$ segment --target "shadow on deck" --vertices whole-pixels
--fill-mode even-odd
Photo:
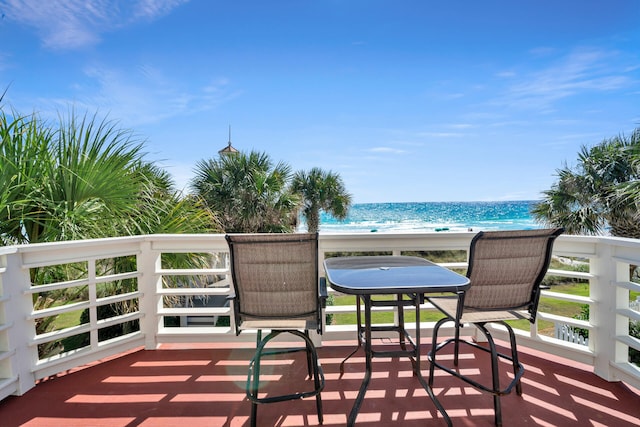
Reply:
[[[30,427],[85,427],[182,426],[186,427],[249,426],[250,407],[244,392],[248,362],[254,351],[250,348],[217,344],[208,346],[198,345],[165,346],[155,351],[138,350],[71,372],[44,380],[23,396],[6,398],[0,405],[0,424],[5,427],[23,426]],[[608,383],[577,364],[521,348],[521,358],[526,367],[522,397],[513,393],[502,398],[504,426],[640,426],[640,398],[636,391],[620,383]],[[374,359],[374,373],[356,423],[360,426],[403,426],[446,425],[412,373],[410,361],[404,359]],[[326,341],[319,352],[327,383],[322,394],[325,426],[344,426],[363,377],[364,357],[360,352],[347,362],[344,376],[340,378],[339,363],[354,348],[352,343]],[[434,390],[452,419],[454,426],[493,426],[492,396],[477,392],[449,375],[437,371]],[[314,398],[297,401],[261,405],[258,412],[259,426],[318,426]],[[301,384],[300,378],[306,374],[306,362],[300,354],[262,368],[269,381],[265,391],[276,391],[283,384]],[[480,378],[489,378],[479,368],[486,359],[485,353],[468,351],[461,358],[461,369]],[[428,376],[428,363],[423,360],[423,373]],[[285,377],[296,378],[287,382]]]

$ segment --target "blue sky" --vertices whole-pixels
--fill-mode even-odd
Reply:
[[[187,186],[197,160],[212,158],[226,145],[231,124],[233,146],[242,151],[260,150],[298,170],[317,166],[340,174],[356,202],[457,201],[517,200],[535,199],[556,180],[555,171],[566,163],[572,165],[580,148],[640,127],[640,0],[530,0],[481,0],[436,1],[416,0],[233,0],[0,0],[0,90],[8,89],[4,102],[22,113],[35,112],[52,120],[73,108],[76,112],[105,115],[144,139],[148,159],[156,161],[173,175],[179,188]]]

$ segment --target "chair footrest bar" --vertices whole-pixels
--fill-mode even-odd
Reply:
[[[247,397],[251,402],[259,404],[265,404],[285,401],[292,400],[296,400],[305,398],[318,396],[324,388],[325,382],[324,374],[321,367],[318,367],[318,373],[320,380],[321,384],[319,389],[302,392],[294,393],[287,395],[267,397],[260,398],[252,396],[251,394],[247,394]]]
[[[286,354],[299,352],[306,351],[306,348],[299,347],[301,348],[294,348],[288,349],[290,348],[274,349],[266,350],[262,352],[262,356],[269,355],[273,355]]]
[[[372,349],[372,357],[397,357],[404,356],[415,357],[416,351],[414,350],[400,350],[378,351],[373,351]]]
[[[325,379],[323,370],[319,362],[316,349],[308,335],[297,330],[278,330],[273,331],[260,341],[257,348],[256,353],[250,362],[247,380],[247,397],[253,404],[263,404],[295,400],[311,397],[315,397],[320,400],[320,394],[325,385]],[[266,355],[275,355],[299,352],[304,350],[307,354],[309,366],[309,374],[313,379],[316,387],[312,390],[276,396],[258,397],[258,387],[260,372],[259,373],[260,359]],[[306,347],[265,349],[267,343],[282,333],[289,333],[304,339]]]
[[[450,368],[444,366],[440,363],[433,361],[432,353],[438,351],[451,344],[455,344],[455,340],[452,338],[446,340],[441,343],[433,350],[427,354],[427,359],[437,367],[462,380],[482,391],[499,396],[509,394],[524,374],[524,367],[521,363],[517,363],[519,368],[517,373],[507,387],[501,390],[494,390],[469,378]],[[481,350],[490,354],[491,350],[475,343],[465,340],[459,340],[459,344],[465,344]],[[497,356],[506,360],[513,362],[513,359],[509,356],[502,353],[496,353]]]

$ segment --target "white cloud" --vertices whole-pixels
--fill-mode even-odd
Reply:
[[[102,33],[112,31],[140,20],[152,20],[167,13],[189,0],[0,0],[0,10],[4,14],[5,18],[36,29],[42,39],[43,44],[48,48],[57,49],[73,49],[97,43]]]
[[[405,152],[404,150],[394,148],[390,147],[374,147],[367,150],[374,153],[380,153],[397,154],[401,154]]]
[[[449,93],[447,94],[443,94],[442,97],[443,99],[448,100],[459,99],[464,97],[466,95],[463,93]]]
[[[528,52],[532,55],[538,57],[545,57],[553,54],[556,53],[556,49],[551,47],[539,47],[532,49]]]
[[[497,73],[497,77],[502,78],[511,78],[516,77],[516,73],[513,71],[504,71]]]
[[[217,108],[222,104],[239,96],[240,92],[230,88],[231,82],[225,78],[213,78],[199,86],[186,85],[180,77],[168,74],[149,65],[139,67],[132,71],[95,65],[84,69],[86,79],[73,85],[73,95],[68,98],[51,98],[34,100],[29,104],[36,105],[39,113],[45,117],[55,119],[60,111],[65,111],[70,106],[79,111],[94,111],[99,106],[98,113],[117,120],[127,127],[133,128],[160,122],[175,117],[181,117]]]
[[[141,17],[151,19],[168,14],[172,10],[180,5],[188,2],[190,0],[140,0],[133,2],[134,17]]]
[[[137,73],[125,72],[119,70],[102,67],[96,67],[88,68],[85,72],[97,89],[93,88],[80,88],[80,93],[85,93],[82,100],[88,107],[99,105],[113,117],[126,118],[127,123],[131,126],[156,122],[169,118],[208,110],[214,108],[238,95],[229,88],[230,82],[224,78],[214,78],[202,87],[193,89],[184,86],[180,79],[169,76],[151,66],[147,65],[139,68]]]
[[[433,138],[457,138],[465,136],[466,135],[462,133],[452,132],[420,132],[416,135],[420,137]]]
[[[601,92],[618,90],[630,87],[634,84],[634,80],[625,73],[625,66],[619,64],[620,60],[616,57],[616,53],[595,49],[579,49],[566,56],[556,63],[538,72],[527,75],[523,75],[521,79],[508,87],[506,96],[497,102],[515,107],[546,109],[551,107],[555,101],[587,92]]]

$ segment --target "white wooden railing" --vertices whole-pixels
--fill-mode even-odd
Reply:
[[[226,342],[255,339],[250,334],[235,336],[233,326],[203,326],[197,318],[233,317],[229,306],[196,306],[188,302],[212,300],[223,301],[229,292],[228,249],[223,234],[208,235],[154,235],[16,246],[0,248],[0,400],[11,394],[21,395],[34,386],[37,380],[111,355],[141,347],[153,349],[164,343]],[[544,292],[544,297],[590,306],[590,320],[584,321],[540,311],[537,322],[527,330],[519,330],[519,344],[593,366],[595,374],[611,381],[623,381],[640,389],[640,369],[628,361],[629,347],[640,351],[640,340],[629,336],[629,321],[640,321],[640,312],[629,307],[629,291],[640,292],[640,285],[629,280],[630,265],[640,265],[640,240],[605,237],[570,236],[563,235],[555,242],[554,255],[587,263],[586,273],[567,270],[549,270],[550,275],[576,278],[589,283],[589,297],[584,297],[549,291]],[[327,252],[384,252],[395,255],[411,251],[467,250],[474,233],[346,234],[320,234],[320,266]],[[544,321],[557,322],[590,330],[588,347],[566,342],[539,333],[539,323]],[[212,265],[202,269],[170,269],[164,261],[168,254],[209,254]],[[72,280],[31,283],[36,271],[53,267],[83,272]],[[60,290],[78,290],[78,299],[65,305],[46,304],[34,309],[34,301],[40,301]],[[355,325],[328,325],[319,340],[354,339]],[[138,310],[102,317],[97,307],[130,301]],[[132,259],[132,269],[115,274],[104,269],[105,260]],[[138,325],[112,338],[101,338],[99,331],[117,324]],[[87,343],[73,350],[55,344],[81,336]],[[36,333],[36,324],[53,319],[58,327],[41,333]],[[355,312],[355,306],[327,306],[327,313]],[[125,280],[134,285],[126,292],[112,285]],[[163,286],[167,280],[193,285],[177,287]],[[444,266],[465,269],[466,263],[462,260]],[[58,320],[66,316],[77,320],[66,326]],[[45,347],[58,350],[39,357],[39,350]],[[76,324],[81,312],[89,313],[84,324]],[[423,334],[429,335],[431,323],[423,323]],[[504,337],[504,332],[498,329],[493,332],[499,338]]]

